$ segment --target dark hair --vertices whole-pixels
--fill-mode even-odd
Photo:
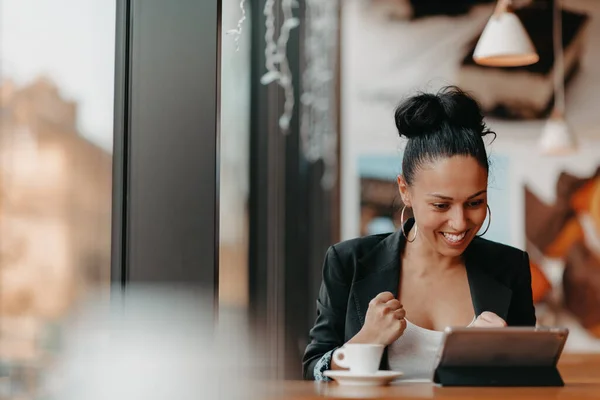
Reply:
[[[415,172],[423,163],[430,162],[443,157],[451,157],[456,155],[473,156],[485,170],[489,173],[489,163],[483,139],[486,134],[495,134],[486,127],[480,107],[475,99],[460,89],[454,86],[443,87],[437,94],[420,93],[407,99],[395,109],[395,121],[400,137],[406,137],[408,141],[404,153],[402,164],[402,173],[408,185],[412,184]]]

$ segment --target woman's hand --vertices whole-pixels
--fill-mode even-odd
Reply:
[[[348,343],[362,343],[381,344],[387,346],[391,344],[401,336],[406,328],[405,311],[400,301],[396,299],[392,293],[388,292],[382,292],[370,301],[363,327],[355,337],[351,339]]]
[[[503,319],[493,312],[485,311],[480,314],[477,318],[469,327],[486,328],[493,328],[506,327],[507,323]]]

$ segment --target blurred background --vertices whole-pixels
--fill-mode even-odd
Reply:
[[[600,46],[600,0],[564,0],[562,6],[566,119],[579,146],[566,155],[543,155],[539,142],[555,100],[552,0],[514,1],[516,11],[540,55],[539,63],[526,67],[482,67],[471,61],[474,47],[495,6],[495,1],[371,0],[220,0],[190,11],[189,20],[182,17],[185,4],[117,0],[0,0],[0,399],[56,398],[43,382],[70,356],[71,317],[89,308],[89,300],[109,304],[129,284],[150,281],[159,286],[176,280],[201,285],[206,295],[185,305],[215,316],[201,322],[238,335],[230,339],[240,348],[253,348],[254,374],[270,379],[300,379],[301,359],[313,321],[323,259],[327,247],[341,240],[398,229],[401,205],[394,182],[400,170],[403,145],[394,128],[393,109],[405,96],[455,83],[479,99],[497,139],[487,147],[491,157],[490,198],[493,220],[487,238],[530,251],[536,310],[540,324],[568,326],[571,330],[566,352],[600,351],[600,112]],[[191,101],[186,86],[197,90],[196,81],[205,81],[212,92],[199,91],[197,100],[210,99],[209,106]],[[179,56],[142,59],[145,54],[168,47]],[[185,191],[200,179],[209,179],[212,184]],[[169,196],[157,195],[170,175]],[[210,147],[193,142],[198,135],[210,138]],[[200,24],[195,18],[211,18],[213,25]],[[207,74],[202,59],[215,67]],[[177,329],[163,332],[167,342]],[[208,220],[194,217],[209,210]]]

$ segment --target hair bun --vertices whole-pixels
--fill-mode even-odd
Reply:
[[[410,139],[431,134],[445,130],[444,125],[457,134],[466,130],[483,137],[490,132],[485,125],[482,112],[476,100],[455,86],[450,86],[442,89],[437,94],[421,93],[409,98],[397,107],[395,113],[395,121],[399,135]]]
[[[443,122],[446,117],[445,112],[437,96],[433,94],[423,93],[410,98],[405,101],[396,108],[395,115],[395,121],[399,135],[411,139],[428,133],[437,130]]]

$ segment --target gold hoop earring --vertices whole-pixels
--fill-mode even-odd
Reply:
[[[476,236],[481,237],[488,231],[489,227],[490,227],[492,214],[489,205],[487,205],[487,209],[489,213],[488,225],[487,226],[483,233],[481,234],[476,235]]]
[[[406,241],[411,243],[415,241],[417,236],[418,229],[418,225],[416,225],[416,220],[415,223],[415,232],[414,236],[412,240],[409,239],[407,234],[405,232],[405,225],[407,221],[404,221],[404,213],[406,208],[405,204],[401,212],[401,222],[402,220],[401,229],[402,233],[406,240]]]

